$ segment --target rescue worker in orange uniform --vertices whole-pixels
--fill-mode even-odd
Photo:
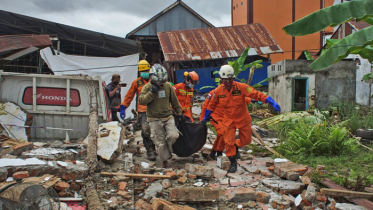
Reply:
[[[120,115],[123,120],[125,117],[125,113],[126,109],[131,103],[136,94],[138,98],[142,89],[149,81],[149,73],[150,67],[149,63],[145,60],[140,60],[138,64],[138,71],[139,77],[132,82],[131,86],[126,95],[120,107],[121,110]],[[137,105],[138,119],[141,124],[142,131],[141,134],[143,139],[143,143],[147,151],[148,160],[154,161],[156,160],[155,151],[155,146],[150,137],[150,129],[148,121],[147,123],[146,109],[146,105],[141,105],[137,100]]]
[[[209,155],[212,159],[216,160],[217,157],[222,156],[223,150],[224,152],[225,143],[223,137],[222,120],[223,122],[224,116],[224,108],[221,104],[217,104],[217,105],[214,111],[211,115],[212,122],[211,120],[210,123],[215,129],[217,134],[217,136],[214,142],[211,153]],[[203,103],[200,117],[200,121],[204,121],[203,120],[205,114],[205,111],[210,102],[211,98],[214,94],[215,89],[211,91],[210,91],[207,98],[204,103]],[[245,100],[247,105],[251,103],[251,98],[245,96]]]
[[[228,65],[223,65],[220,69],[219,73],[223,84],[218,87],[214,92],[207,107],[203,120],[206,124],[210,119],[212,114],[216,109],[219,104],[224,108],[224,117],[222,122],[223,132],[223,136],[225,143],[226,154],[231,162],[228,172],[233,173],[237,171],[237,159],[239,156],[238,149],[251,143],[251,118],[248,111],[245,100],[245,97],[249,97],[262,102],[270,104],[276,111],[280,112],[281,108],[271,97],[257,91],[248,85],[243,83],[235,82],[234,79],[235,78],[234,69]],[[235,140],[236,129],[239,129],[239,139]]]
[[[199,79],[198,74],[194,71],[190,72],[185,72],[184,74],[185,80],[181,83],[174,85],[174,89],[176,93],[178,99],[183,111],[183,113],[186,117],[190,118],[191,122],[193,122],[192,113],[193,91],[194,91],[193,87],[199,83]]]

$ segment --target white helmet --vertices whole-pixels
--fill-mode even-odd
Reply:
[[[156,84],[160,85],[165,82],[167,81],[168,77],[166,69],[161,65],[159,64],[154,64],[150,70],[149,75],[150,73],[152,82],[156,83]]]
[[[224,65],[222,66],[221,67],[219,72],[220,78],[235,78],[235,75],[233,67],[229,65]]]

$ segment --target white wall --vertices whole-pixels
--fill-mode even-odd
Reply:
[[[371,85],[361,80],[365,74],[369,74],[372,70],[370,62],[366,59],[361,58],[359,55],[351,55],[348,57],[356,57],[361,60],[360,61],[361,64],[357,70],[356,75],[356,103],[360,104],[361,105],[368,105],[370,99],[370,105],[373,106],[373,100],[369,94],[369,88],[371,88],[371,94],[373,94],[373,85]]]
[[[286,74],[273,77],[269,82],[268,91],[268,95],[272,97],[281,107],[281,113],[291,112],[292,110],[292,78],[297,77],[303,77],[308,78],[308,107],[314,106],[315,102],[311,99],[312,97],[311,96],[315,95],[315,74],[302,74],[294,72],[295,73]]]

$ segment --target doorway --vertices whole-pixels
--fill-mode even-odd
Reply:
[[[292,110],[295,111],[306,111],[308,108],[308,78],[292,78]]]

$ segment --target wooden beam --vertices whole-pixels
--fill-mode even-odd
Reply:
[[[123,176],[133,178],[144,178],[161,179],[169,179],[172,177],[169,175],[160,175],[144,174],[140,174],[122,173],[115,173],[105,172],[101,172],[101,175],[104,177],[121,176]]]
[[[373,193],[373,188],[367,187],[366,186],[364,190],[367,192]]]
[[[373,202],[370,201],[366,199],[360,198],[354,198],[346,196],[345,197],[346,199],[351,202],[361,206],[367,209],[373,209]],[[325,178],[322,180],[322,184],[330,188],[335,189],[343,190],[347,190],[347,189],[341,186],[336,184],[331,180],[329,178]]]
[[[256,138],[251,138],[259,144],[261,145],[269,151],[274,154],[278,156],[279,157],[286,159],[286,158],[268,146],[266,145],[265,144],[263,140],[257,132],[254,127],[251,127],[251,129],[254,134]]]
[[[326,195],[333,196],[346,196],[354,198],[364,198],[369,199],[373,198],[373,193],[369,193],[353,191],[344,190],[332,189],[323,188],[319,191],[322,193]]]
[[[265,144],[261,137],[260,136],[257,132],[254,127],[251,127],[251,129],[254,134],[257,139],[258,137],[258,139],[261,143],[264,147],[265,145]]]

